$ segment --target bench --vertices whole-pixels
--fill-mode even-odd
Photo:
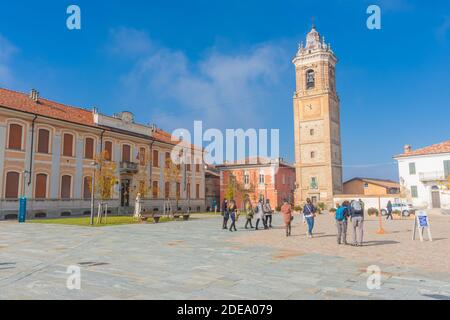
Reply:
[[[186,213],[174,213],[173,215],[174,219],[178,219],[182,217],[184,221],[185,221],[189,220],[190,216],[190,214]]]
[[[147,222],[149,218],[154,220],[154,223],[158,223],[160,219],[161,215],[153,213],[142,213],[140,219],[143,222]]]

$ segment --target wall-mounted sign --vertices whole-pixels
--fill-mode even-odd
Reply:
[[[413,236],[413,240],[415,240],[416,234],[416,230],[418,231],[421,243],[422,241],[423,243],[424,239],[423,235],[425,229],[427,230],[428,238],[429,241],[432,241],[432,237],[431,234],[429,217],[425,211],[417,211],[416,217],[414,220]]]

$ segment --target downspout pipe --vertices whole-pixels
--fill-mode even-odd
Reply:
[[[32,122],[31,137],[31,141],[30,158],[29,167],[28,186],[30,186],[31,185],[33,164],[34,146],[34,138],[35,126],[35,122],[38,117],[37,115],[34,115],[34,118]]]

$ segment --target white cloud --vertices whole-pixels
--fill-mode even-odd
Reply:
[[[0,33],[0,86],[10,86],[13,81],[13,77],[10,65],[12,57],[18,52],[18,49],[4,37]]]
[[[118,32],[113,32],[113,52],[126,52],[125,48],[132,48],[133,65],[131,69],[122,79],[124,97],[121,97],[125,103],[133,103],[152,107],[149,121],[155,122],[161,126],[168,128],[191,126],[194,120],[203,120],[208,127],[255,127],[255,118],[259,118],[256,124],[262,120],[271,103],[274,103],[274,95],[279,94],[279,88],[286,90],[286,84],[282,80],[282,74],[289,70],[291,54],[279,44],[271,43],[263,43],[239,52],[227,54],[221,52],[216,48],[210,48],[205,56],[197,61],[191,61],[184,52],[156,45],[145,33],[132,29],[122,29]],[[259,123],[262,127],[265,123]]]

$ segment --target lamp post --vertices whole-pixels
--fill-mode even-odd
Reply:
[[[96,171],[98,164],[97,162],[92,162],[91,164],[93,168],[93,174],[91,180],[91,206],[90,221],[90,225],[93,226],[94,224],[94,211],[95,205],[94,207],[95,197],[95,177]]]

